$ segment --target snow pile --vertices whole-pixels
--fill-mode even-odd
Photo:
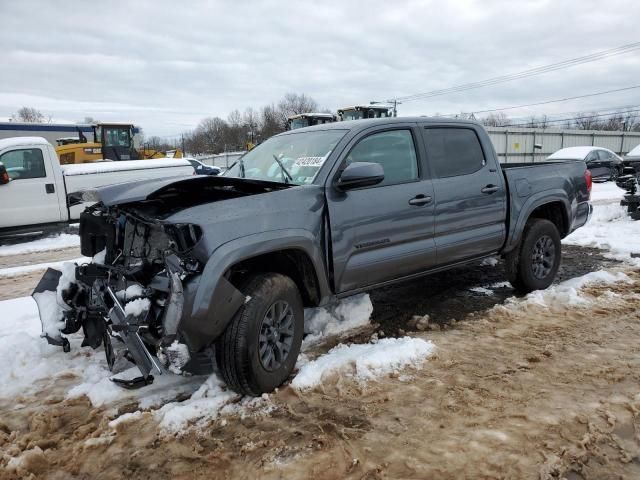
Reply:
[[[61,233],[57,235],[28,242],[12,245],[0,246],[0,257],[18,255],[46,251],[51,250],[55,250],[73,247],[79,247],[80,243],[80,237],[76,234]]]
[[[126,315],[136,317],[140,316],[148,311],[151,305],[149,298],[140,298],[129,302],[125,304],[124,310]]]
[[[371,380],[383,375],[397,371],[408,366],[420,367],[423,361],[432,354],[434,347],[433,342],[411,337],[402,338],[386,338],[373,343],[365,344],[339,345],[330,350],[327,354],[320,357],[303,365],[299,372],[290,385],[297,390],[306,390],[321,384],[327,375],[341,372],[345,372],[357,380],[362,381]]]
[[[368,294],[360,294],[345,299],[341,301],[335,306],[328,308],[305,309],[305,328],[308,334],[304,341],[304,345],[307,346],[326,336],[337,335],[349,330],[369,324],[373,308],[370,298]]]
[[[103,264],[105,263],[106,255],[107,252],[105,247],[104,249],[94,255],[92,259],[92,262],[98,264]]]
[[[163,365],[171,372],[177,374],[181,374],[184,367],[190,360],[190,354],[187,345],[178,342],[178,340],[174,340],[172,344],[167,347],[161,347],[158,351],[158,358]]]
[[[601,202],[605,203],[608,201],[621,200],[626,191],[620,188],[613,182],[607,182],[605,183],[594,183],[591,194],[591,201],[596,204]]]
[[[58,376],[83,378],[88,371],[99,368],[103,377],[110,372],[106,368],[106,360],[99,360],[90,349],[81,349],[82,336],[74,335],[68,337],[71,344],[71,353],[64,353],[61,347],[48,345],[44,339],[40,338],[41,326],[35,301],[29,297],[0,301],[0,312],[11,312],[11,315],[0,315],[0,366],[0,398],[33,393],[49,385],[55,384]],[[55,294],[50,291],[53,304],[55,305]],[[91,352],[88,356],[87,351]]]
[[[173,402],[165,405],[155,413],[157,419],[162,429],[171,432],[177,432],[184,429],[188,424],[194,424],[197,426],[201,426],[213,419],[217,418],[223,408],[232,401],[239,399],[238,395],[225,389],[223,382],[214,374],[210,376],[190,398],[182,402]]]
[[[33,296],[38,305],[41,312],[40,316],[42,327],[42,332],[55,339],[61,339],[61,331],[65,326],[63,319],[63,313],[61,308],[58,303],[58,299],[56,293],[51,291],[44,291],[46,292],[37,293]]]
[[[640,267],[640,259],[630,257],[632,253],[640,253],[640,221],[634,221],[628,215],[625,207],[610,202],[605,204],[594,204],[594,211],[590,222],[564,239],[563,243],[571,245],[600,248],[609,251],[606,256]]]
[[[511,305],[518,304],[525,305],[530,304],[542,306],[562,305],[581,306],[585,306],[591,304],[591,300],[583,295],[580,290],[584,287],[588,285],[597,283],[602,284],[611,284],[619,282],[632,283],[632,280],[625,274],[621,272],[614,273],[602,270],[586,274],[586,275],[568,280],[557,285],[552,286],[545,290],[540,290],[530,293],[522,299],[511,298],[507,300],[506,305]]]

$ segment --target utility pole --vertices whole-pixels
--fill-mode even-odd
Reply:
[[[376,104],[391,104],[393,109],[393,117],[397,117],[397,105],[402,103],[397,101],[397,99],[390,99],[392,100],[380,101],[372,101],[369,103],[373,105]]]

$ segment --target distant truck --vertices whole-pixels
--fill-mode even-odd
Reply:
[[[290,130],[329,123],[336,122],[336,116],[330,113],[303,113],[288,117],[288,129]]]
[[[81,253],[95,260],[76,267],[73,282],[60,281],[62,272],[49,269],[33,293],[37,303],[58,293],[65,302],[64,327],[50,328],[46,308],[40,310],[46,340],[68,350],[69,342],[63,335],[84,329],[86,346],[104,346],[109,366],[116,361],[109,334],[120,336],[142,375],[135,379],[112,379],[129,388],[151,384],[152,372],[163,373],[160,363],[172,371],[189,371],[213,350],[218,370],[229,387],[239,393],[257,395],[274,390],[288,378],[295,366],[305,329],[303,308],[324,306],[337,299],[495,255],[504,256],[506,278],[522,292],[546,288],[553,282],[561,261],[561,239],[586,223],[591,215],[590,194],[593,179],[583,160],[500,165],[489,136],[479,123],[458,120],[425,118],[383,118],[328,124],[286,132],[268,139],[240,158],[224,175],[152,180],[101,188],[87,193],[96,203],[80,215]]]
[[[194,169],[188,161],[163,159],[159,160],[111,162],[98,162],[87,164],[61,166],[53,146],[42,137],[14,137],[0,140],[0,237],[14,234],[31,232],[64,225],[69,222],[78,220],[81,212],[85,206],[81,199],[69,200],[67,195],[81,190],[135,180],[194,175]]]
[[[389,118],[394,116],[393,111],[393,107],[376,105],[356,105],[354,106],[342,108],[337,111],[340,121],[344,121],[377,118]]]

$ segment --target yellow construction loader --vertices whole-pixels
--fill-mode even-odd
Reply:
[[[150,149],[135,149],[133,142],[134,126],[130,124],[112,123],[100,123],[93,125],[94,142],[89,142],[84,134],[78,129],[78,141],[71,141],[67,138],[58,140],[58,145],[55,149],[58,155],[61,164],[76,164],[107,160],[117,161],[159,158],[182,158],[183,154],[181,150],[162,151]]]

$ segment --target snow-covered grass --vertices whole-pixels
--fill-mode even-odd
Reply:
[[[0,246],[0,257],[40,252],[44,251],[61,249],[73,247],[79,247],[80,243],[80,237],[76,234],[61,233],[56,235],[27,242],[10,245]]]
[[[425,359],[433,352],[434,346],[432,342],[410,337],[402,338],[384,338],[374,343],[345,345],[341,344],[333,348],[326,354],[304,364],[290,385],[294,388],[300,390],[310,389],[322,383],[327,374],[343,373],[359,381],[367,381],[389,373],[395,372],[408,366],[420,367]]]

